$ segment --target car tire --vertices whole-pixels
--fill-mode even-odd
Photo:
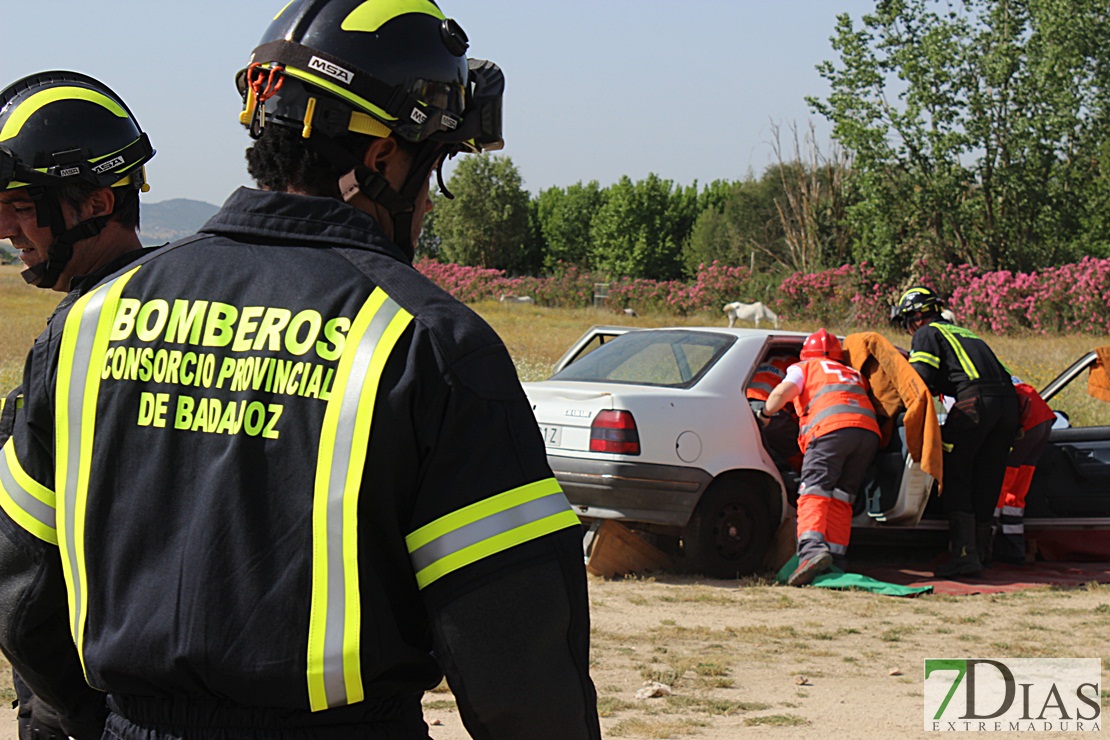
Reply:
[[[683,553],[691,569],[714,578],[732,578],[753,573],[759,568],[770,544],[775,529],[765,501],[758,494],[745,490],[733,482],[717,481],[706,491],[683,532]]]

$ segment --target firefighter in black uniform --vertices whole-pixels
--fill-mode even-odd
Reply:
[[[427,738],[420,698],[446,675],[469,733],[482,738],[600,738],[595,693],[588,674],[589,621],[580,524],[551,474],[536,423],[504,346],[484,321],[412,269],[413,243],[429,205],[428,176],[451,154],[499,147],[502,77],[495,64],[466,59],[467,36],[432,3],[295,0],[277,15],[238,81],[246,103],[241,119],[256,139],[247,164],[262,190],[239,189],[198,235],[143,256],[59,313],[33,351],[22,423],[0,459],[0,478],[16,505],[3,507],[0,567],[11,576],[0,585],[0,641],[13,656],[38,670],[43,690],[80,675],[108,694],[107,733],[117,738]],[[62,668],[42,658],[43,644],[75,644],[78,664]]]
[[[944,489],[942,498],[949,525],[951,559],[936,569],[936,576],[977,576],[990,549],[994,508],[1003,481],[1008,454],[1019,425],[1019,405],[1010,374],[983,340],[967,329],[954,325],[942,317],[943,302],[932,289],[914,286],[906,291],[892,309],[891,318],[912,335],[910,363],[921,376],[933,393],[954,397],[956,401],[948,413],[942,432],[944,447]]]
[[[40,288],[68,292],[56,310],[64,310],[104,277],[144,254],[136,231],[139,221],[139,193],[146,190],[144,165],[155,153],[124,102],[101,82],[76,72],[54,71],[24,77],[0,92],[0,130],[4,131],[0,152],[0,238],[9,239],[20,251],[26,282]],[[12,676],[18,699],[19,738],[65,738],[67,734],[99,737],[107,709],[102,692],[94,692],[80,678],[57,694],[45,694],[64,708],[56,712],[41,696],[35,696],[17,672]],[[0,400],[0,448],[11,435],[23,400],[21,386]],[[62,728],[59,713],[88,715]],[[76,652],[63,644],[64,659],[76,666]]]

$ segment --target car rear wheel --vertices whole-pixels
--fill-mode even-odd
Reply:
[[[683,552],[691,568],[708,576],[718,578],[731,578],[752,573],[758,569],[770,544],[774,530],[767,504],[756,493],[744,490],[732,482],[718,481],[707,490],[683,532]]]

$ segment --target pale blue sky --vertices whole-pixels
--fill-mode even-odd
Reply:
[[[834,56],[829,43],[837,13],[848,12],[856,21],[875,4],[868,0],[440,0],[446,14],[458,20],[471,38],[471,55],[496,61],[506,73],[505,122],[506,149],[531,192],[593,179],[607,186],[626,174],[636,180],[652,172],[683,185],[761,173],[771,160],[771,124],[804,126],[812,117],[803,97],[828,91],[814,65]],[[28,74],[49,69],[71,68],[101,79],[125,99],[159,152],[148,168],[151,203],[181,196],[219,204],[236,186],[248,184],[242,154],[250,140],[236,119],[241,105],[232,80],[284,0],[0,0],[0,86]],[[823,147],[830,127],[815,119]]]

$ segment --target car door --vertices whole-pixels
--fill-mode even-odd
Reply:
[[[1096,518],[1110,517],[1110,405],[1088,396],[1085,388],[1087,375],[1097,361],[1097,353],[1093,351],[1083,356],[1041,391],[1042,397],[1058,415],[1059,427],[1051,431],[1048,444],[1037,466],[1026,502],[1026,519],[1083,517]]]

